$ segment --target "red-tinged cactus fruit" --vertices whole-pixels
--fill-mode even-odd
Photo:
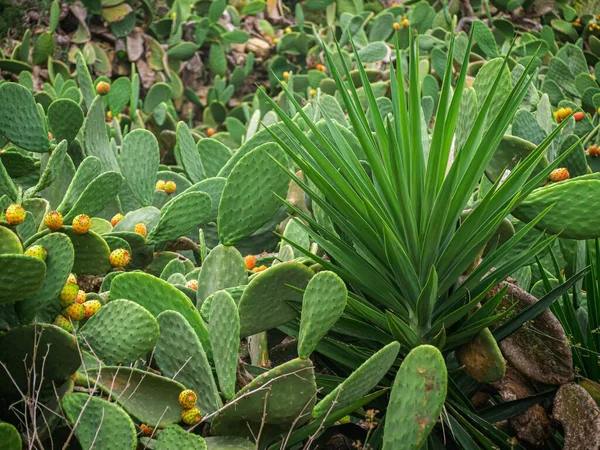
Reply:
[[[70,305],[63,309],[62,314],[66,317],[70,318],[73,321],[79,321],[85,319],[85,310],[83,304],[75,303],[70,304]]]
[[[587,153],[588,153],[589,156],[594,157],[600,156],[600,149],[595,145],[591,145],[588,149]]]
[[[579,111],[581,112],[576,112],[573,116],[576,122],[583,120],[585,116],[584,112]]]
[[[106,82],[104,81],[100,81],[96,86],[96,93],[99,95],[103,96],[108,94],[110,90],[110,85]]]
[[[316,69],[317,70],[323,72],[325,72],[326,68],[325,65],[321,64],[317,64]]]
[[[158,180],[155,186],[155,190],[160,191],[165,191],[166,182],[163,180]]]
[[[57,315],[54,320],[53,325],[57,326],[68,332],[72,332],[73,329],[72,324],[66,317],[61,314],[62,315]]]
[[[125,249],[116,249],[110,253],[109,259],[110,263],[114,267],[119,268],[124,267],[128,265],[130,261],[130,252]]]
[[[141,236],[146,237],[147,235],[147,229],[145,224],[141,222],[134,225],[134,232],[141,235]]]
[[[394,31],[395,29],[396,31],[400,29],[401,27],[399,23],[398,22],[396,22],[394,23],[393,24]]]
[[[119,213],[117,213],[111,218],[110,222],[113,227],[117,225],[124,217],[123,214]]]
[[[52,133],[50,132],[48,132],[48,137],[51,142],[54,138]]]
[[[61,213],[57,211],[50,211],[44,218],[44,222],[47,228],[53,231],[57,231],[62,227],[63,223],[63,217]]]
[[[46,261],[47,255],[47,250],[43,247],[40,245],[33,245],[26,250],[24,254],[28,256],[30,256],[38,258],[42,260],[42,261]]]
[[[206,134],[208,138],[212,137],[215,133],[215,130],[213,128],[209,128],[206,130]]]
[[[252,270],[253,273],[258,273],[264,271],[268,268],[266,265],[262,265],[258,267],[254,267]]]
[[[165,183],[165,189],[164,189],[167,194],[170,195],[176,192],[177,186],[176,188],[176,183],[172,181],[169,181]]]
[[[194,425],[200,422],[200,421],[202,417],[200,410],[197,408],[190,408],[192,409],[185,410],[182,412],[181,417],[183,423],[187,425]]]
[[[559,168],[552,171],[549,176],[549,180],[552,182],[558,182],[567,180],[571,177],[567,168]]]
[[[70,273],[67,279],[67,283],[72,283],[77,284],[77,278],[74,273]]]
[[[16,204],[10,204],[6,210],[5,215],[6,221],[11,225],[15,226],[20,225],[24,221],[26,216],[26,212],[24,208],[20,205]]]
[[[195,291],[197,291],[198,287],[198,281],[194,279],[193,279],[186,282],[185,286]]]
[[[95,314],[102,306],[102,304],[97,300],[88,300],[83,303],[85,318],[89,318]]]
[[[255,267],[256,263],[256,259],[254,255],[247,255],[244,259],[244,260],[246,267],[247,270],[251,270]]]
[[[74,218],[72,223],[73,231],[78,234],[86,234],[90,230],[91,226],[91,220],[89,216],[85,214],[80,214]]]
[[[79,288],[77,284],[73,283],[67,282],[63,287],[60,293],[60,303],[61,307],[65,307],[70,305],[74,303],[79,293]]]
[[[185,410],[193,408],[197,402],[197,394],[193,390],[187,389],[182,391],[179,395],[178,400],[180,404]]]
[[[86,293],[85,291],[80,289],[75,300],[76,303],[83,304],[86,300]]]
[[[144,436],[148,436],[148,437],[152,435],[154,431],[154,428],[142,423],[141,425],[140,423],[140,430],[142,435]]]

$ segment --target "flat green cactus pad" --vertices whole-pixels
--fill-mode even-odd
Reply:
[[[315,406],[313,410],[313,418],[321,417],[331,411],[346,407],[364,396],[379,383],[391,367],[395,360],[400,349],[400,344],[397,342],[392,342],[384,347],[372,356],[366,361],[339,385],[319,402]],[[332,409],[332,405],[335,400],[335,405]]]
[[[64,223],[70,223],[78,214],[86,214],[91,217],[103,211],[117,196],[120,190],[123,180],[122,176],[117,172],[110,171],[103,173],[91,181],[83,190],[80,196],[74,203],[71,209],[64,217]]]
[[[61,404],[69,420],[73,425],[81,417],[75,429],[75,436],[84,450],[108,450],[112,449],[135,450],[137,445],[136,431],[133,423],[129,416],[118,406],[105,400],[82,393],[73,393],[63,397]]]
[[[163,427],[180,421],[182,409],[178,400],[178,396],[185,387],[179,383],[168,378],[144,371],[120,366],[104,366],[100,370],[98,387],[108,396],[134,418],[152,427]],[[98,376],[98,369],[88,370],[87,377],[94,382]]]
[[[47,250],[47,258],[45,262],[47,269],[44,283],[36,293],[15,305],[16,310],[22,323],[30,323],[38,312],[51,303],[55,302],[72,269],[74,261],[74,249],[69,237],[61,233],[51,233],[36,241],[36,245],[40,245]]]
[[[11,230],[8,227],[0,226],[0,255],[9,254],[23,254],[23,248],[19,239],[17,235]]]
[[[149,130],[137,129],[129,133],[123,140],[120,157],[120,167],[128,185],[138,202],[143,206],[147,206],[151,205],[154,198],[155,178],[158,171],[160,160],[160,153],[157,139]]]
[[[248,440],[243,438],[226,436],[217,436],[213,437],[204,438],[209,450],[255,450],[255,445]]]
[[[218,245],[208,255],[201,267],[198,279],[197,304],[201,305],[205,299],[218,290],[247,284],[248,280],[247,270],[242,256],[235,247],[231,247]]]
[[[289,183],[289,175],[277,165],[274,159],[282,163],[286,162],[286,157],[278,144],[268,143],[256,148],[240,159],[228,176],[219,207],[218,228],[220,241],[226,245],[231,245],[243,238],[250,235],[271,219],[281,206],[281,202],[277,197],[285,198]]]
[[[582,176],[565,181],[551,184],[534,190],[512,213],[518,219],[528,223],[550,205],[555,205],[536,225],[536,229],[543,230],[550,234],[560,233],[562,238],[573,239],[594,239],[600,236],[600,230],[597,225],[597,212],[595,208],[595,200],[600,194],[600,173],[596,173]]]
[[[181,163],[189,179],[194,183],[196,183],[206,178],[201,158],[199,157],[199,153],[191,133],[187,125],[182,121],[177,124],[176,132],[177,142]]]
[[[396,376],[389,401],[384,432],[383,445],[383,450],[411,450],[420,448],[426,440],[441,413],[445,401],[447,390],[447,369],[442,355],[438,349],[429,345],[422,345],[413,349],[404,360]]]
[[[100,159],[103,171],[120,171],[119,165],[115,154],[111,148],[106,128],[103,100],[102,96],[96,96],[93,101],[90,107],[83,126],[84,147],[86,156],[94,156]]]
[[[60,204],[56,209],[64,215],[65,215],[69,212],[82,193],[95,178],[97,177],[101,170],[101,163],[99,159],[90,155],[84,159],[80,164]]]
[[[319,342],[332,327],[342,314],[346,306],[347,290],[344,282],[334,272],[324,271],[315,275],[309,282],[304,293],[298,342],[298,354],[300,358],[308,358]]]
[[[210,365],[209,365],[205,351],[200,341],[192,328],[182,315],[174,311],[165,311],[158,316],[161,333],[155,349],[154,356],[162,372],[166,376],[173,377],[187,388],[195,391],[198,395],[198,403],[203,414],[211,414],[222,406]]]
[[[274,328],[297,317],[299,313],[288,302],[301,302],[303,294],[288,286],[304,289],[314,274],[311,270],[302,264],[295,262],[288,262],[273,266],[252,279],[244,291],[239,303],[241,326],[240,335],[244,337]]]
[[[218,217],[218,210],[220,201],[226,182],[226,178],[214,177],[205,179],[193,185],[185,191],[188,192],[205,192],[211,197],[212,203],[211,215],[206,219],[209,222],[216,222]]]
[[[201,192],[190,192],[178,196],[169,201],[161,210],[162,216],[157,225],[148,235],[148,243],[154,243],[163,242],[177,238],[186,234],[199,225],[205,222],[209,216],[211,211],[211,199],[208,194]]]
[[[217,434],[250,436],[247,425],[255,432],[260,428],[266,403],[266,414],[264,418],[264,423],[287,431],[293,422],[299,427],[311,418],[308,414],[298,419],[303,411],[311,411],[316,400],[316,384],[314,374],[314,369],[310,360],[294,359],[276,367],[260,375],[238,392],[231,402],[229,407],[225,406],[214,418],[212,424],[212,433]]]
[[[0,293],[0,305],[14,302],[22,300],[35,293],[42,285],[44,281],[46,273],[46,265],[42,260],[32,257],[19,254],[6,254],[0,256],[0,283],[1,288]]]
[[[138,358],[143,356],[153,348],[159,338],[159,327],[155,318],[143,307],[129,300],[120,299],[111,301],[90,318],[80,330],[81,342],[90,346],[103,361],[117,363],[132,363]]]
[[[109,260],[110,250],[108,245],[104,239],[93,231],[89,231],[85,234],[78,234],[73,231],[72,227],[64,227],[61,231],[70,238],[75,252],[75,257],[72,271],[80,275],[84,274],[91,275],[104,275],[110,268],[110,264]]]
[[[530,142],[515,136],[504,135],[502,139],[487,167],[485,173],[490,181],[494,182],[503,175],[505,169],[511,170],[517,163],[525,158],[535,149],[536,145]],[[544,157],[533,173],[534,175],[548,166],[548,161]]]
[[[229,293],[225,291],[218,291],[213,298],[211,308],[211,315],[212,319],[209,323],[211,345],[214,355],[214,362],[221,390],[226,399],[230,399],[234,396],[238,361],[239,339],[240,322],[238,310],[235,302]]]
[[[136,224],[143,223],[146,225],[147,231],[153,230],[160,219],[161,215],[161,211],[153,206],[147,206],[128,212],[121,221],[116,224],[113,228],[114,233],[124,231],[133,232]]]
[[[232,156],[231,150],[226,146],[217,140],[209,138],[199,140],[197,144],[197,149],[200,156],[205,174],[206,177],[216,177],[222,168]]]
[[[50,151],[50,143],[43,117],[42,117],[32,94],[28,89],[16,83],[9,83],[0,84],[0,98],[2,98],[2,102],[0,102],[0,134],[13,143],[20,147],[32,152],[44,153]]]
[[[79,104],[72,100],[64,98],[56,100],[49,105],[47,115],[49,128],[57,142],[60,142],[64,139],[70,143],[75,139],[84,121],[84,115]]]
[[[22,443],[21,436],[17,429],[12,425],[8,423],[4,422],[0,424],[0,441],[2,444],[2,449],[7,450],[22,450]]]
[[[75,337],[64,330],[53,325],[42,324],[17,327],[0,336],[0,360],[5,365],[22,392],[27,392],[28,379],[25,366],[30,370],[34,364],[33,357],[35,345],[44,351],[35,353],[35,373],[43,389],[51,387],[54,382],[58,387],[76,371],[80,364],[80,358]],[[4,396],[11,398],[20,395],[4,369],[0,374],[0,393]],[[43,368],[43,381],[41,377]]]
[[[127,273],[115,278],[111,285],[111,299],[128,299],[137,303],[145,308],[156,317],[164,311],[170,310],[178,312],[187,320],[198,336],[206,353],[210,355],[210,344],[207,328],[198,311],[189,298],[175,287],[165,281],[151,275],[142,273]]]
[[[206,442],[202,437],[192,433],[186,432],[184,429],[177,425],[171,425],[162,431],[158,437],[155,450],[179,450],[183,449],[190,450],[206,450],[207,446]]]
[[[457,349],[456,354],[459,361],[464,367],[467,374],[477,381],[484,383],[489,383],[498,381],[505,375],[506,369],[506,364],[497,343],[489,329],[485,328],[471,341]]]

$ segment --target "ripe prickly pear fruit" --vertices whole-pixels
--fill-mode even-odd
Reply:
[[[79,292],[79,288],[77,284],[73,283],[67,282],[63,287],[60,294],[60,303],[61,307],[65,307],[70,305],[74,303],[77,297]]]
[[[47,256],[47,252],[45,248],[44,248],[40,245],[34,245],[30,247],[25,251],[25,255],[35,257],[41,259],[42,261],[46,261]]]
[[[154,428],[142,423],[141,425],[140,423],[140,430],[143,436],[150,436],[153,434],[154,430]]]
[[[192,409],[185,410],[182,412],[181,417],[183,423],[189,425],[194,425],[200,422],[200,421],[202,417],[200,410],[197,408],[190,408]]]
[[[594,157],[600,156],[600,149],[595,145],[591,145],[588,149],[587,153],[588,153],[589,156]]]
[[[197,402],[197,394],[193,390],[187,389],[182,391],[179,395],[178,399],[180,404],[185,410],[193,408]]]
[[[576,112],[573,116],[576,122],[583,120],[585,116],[584,112],[578,111],[580,112]]]
[[[135,224],[134,228],[134,232],[143,236],[144,237],[148,236],[147,235],[147,229],[145,224],[140,222],[140,223]]]
[[[73,231],[78,234],[86,234],[89,230],[91,226],[91,220],[89,216],[85,214],[80,214],[74,218],[72,223]]]
[[[256,258],[252,255],[247,255],[244,259],[244,260],[247,270],[251,270],[255,267],[256,263]]]
[[[258,267],[254,267],[252,270],[253,273],[256,273],[264,271],[268,268],[266,265],[262,265]]]
[[[567,168],[559,168],[552,171],[549,176],[549,180],[552,182],[558,182],[567,180],[571,177]]]
[[[61,213],[57,211],[50,211],[44,218],[44,222],[47,228],[53,231],[57,231],[62,227],[63,223],[63,218]]]
[[[59,315],[55,317],[53,324],[53,325],[57,326],[63,329],[68,332],[71,332],[73,329],[71,322],[64,316],[63,315]]]
[[[77,284],[77,279],[75,275],[76,274],[70,273],[67,279],[67,283],[72,283]]]
[[[206,133],[207,137],[211,137],[215,134],[215,130],[212,128],[208,128],[206,131]]]
[[[169,195],[175,193],[177,186],[176,188],[176,183],[172,181],[169,181],[165,183],[165,192]]]
[[[62,314],[67,317],[74,321],[79,321],[85,319],[85,310],[83,305],[78,303],[73,303],[63,309]]]
[[[77,298],[76,296],[75,302],[82,304],[86,301],[86,292],[83,290],[79,290],[78,293]]]
[[[124,218],[123,214],[119,213],[117,213],[111,218],[110,222],[113,227],[118,223]]]
[[[5,214],[6,220],[9,224],[15,226],[20,225],[24,221],[26,216],[26,212],[24,208],[20,205],[16,204],[10,204],[6,210]]]
[[[102,306],[102,304],[97,300],[88,300],[83,303],[85,318],[88,318],[94,315]]]
[[[109,257],[110,264],[114,267],[121,268],[119,267],[124,267],[128,265],[130,261],[130,252],[125,249],[117,249],[112,251]]]
[[[110,85],[106,82],[104,81],[100,81],[96,86],[96,93],[99,95],[103,96],[108,94],[110,90]]]
[[[198,287],[198,281],[194,279],[187,281],[185,286],[196,291],[197,291]]]
[[[163,180],[158,180],[155,186],[155,190],[159,191],[163,191],[165,190],[166,182]]]

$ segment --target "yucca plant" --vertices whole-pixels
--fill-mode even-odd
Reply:
[[[517,314],[510,310],[496,310],[504,292],[487,299],[489,290],[533,258],[555,240],[555,236],[541,236],[523,251],[513,256],[508,254],[548,210],[526,225],[504,244],[480,258],[481,252],[507,215],[567,157],[567,151],[543,170],[535,171],[552,141],[567,121],[559,126],[534,150],[475,202],[473,196],[495,151],[535,75],[532,59],[508,96],[498,103],[494,95],[507,63],[506,59],[479,111],[463,145],[455,147],[455,135],[473,36],[471,35],[460,71],[455,77],[453,69],[454,37],[451,38],[439,103],[432,126],[424,125],[421,104],[418,37],[410,38],[408,77],[403,74],[400,49],[395,50],[396,64],[390,67],[393,114],[382,117],[358,53],[354,51],[371,117],[364,111],[344,58],[339,71],[330,48],[321,43],[331,73],[348,114],[349,121],[366,157],[366,163],[358,159],[356,152],[323,110],[328,134],[313,123],[285,87],[288,98],[314,135],[312,139],[272,100],[272,106],[286,126],[290,139],[273,136],[303,173],[304,179],[289,173],[311,198],[314,209],[324,214],[309,215],[292,205],[288,205],[306,222],[301,226],[326,253],[328,258],[322,258],[286,239],[290,244],[326,268],[335,272],[346,281],[352,290],[345,316],[365,334],[383,332],[402,344],[405,352],[425,343],[435,345],[448,359],[456,348],[472,340],[478,333],[504,319],[504,324],[494,330],[494,338],[499,341],[545,309],[583,274],[577,275],[529,309]],[[473,414],[468,398],[450,381],[446,419],[463,449],[478,441],[507,448],[507,436]],[[352,347],[336,345],[333,338],[323,353],[343,365],[354,368],[354,361],[372,353],[372,340]],[[486,429],[487,438],[473,427]],[[475,305],[486,300],[484,306],[477,310]],[[467,208],[471,212],[461,221]]]

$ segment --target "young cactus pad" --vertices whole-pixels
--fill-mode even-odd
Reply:
[[[248,278],[246,267],[242,256],[236,248],[218,245],[210,252],[201,267],[198,279],[197,304],[201,305],[205,299],[215,292],[223,289],[247,284]]]
[[[298,342],[298,354],[300,358],[308,358],[319,342],[340,317],[345,309],[347,297],[347,290],[344,282],[334,272],[324,271],[317,274],[310,280],[303,295],[303,299],[300,328]]]
[[[447,369],[442,355],[437,348],[429,345],[422,345],[413,349],[404,360],[395,378],[387,411],[383,442],[383,450],[409,450],[418,449],[423,445],[434,426],[442,410],[445,401],[447,390]]]

